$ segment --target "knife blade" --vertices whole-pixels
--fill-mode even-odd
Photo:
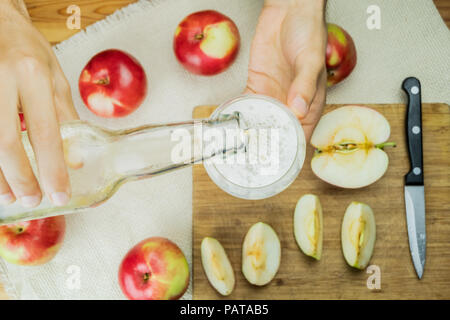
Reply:
[[[404,190],[407,228],[410,250],[412,259],[418,278],[421,279],[423,275],[426,257],[426,230],[424,182],[422,141],[421,90],[421,86],[419,80],[413,77],[409,77],[403,81],[402,87],[408,96],[408,100],[406,122],[406,133],[409,156],[411,168],[405,177],[405,186]]]

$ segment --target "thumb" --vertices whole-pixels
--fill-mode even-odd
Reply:
[[[288,93],[288,107],[301,119],[305,118],[309,111],[310,106],[316,94],[319,75],[322,69],[322,65],[319,63],[308,63],[307,61],[303,61],[301,65],[297,64],[295,76]]]

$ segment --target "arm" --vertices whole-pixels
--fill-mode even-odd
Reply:
[[[248,74],[247,91],[255,93],[268,95],[278,99],[288,105],[301,121],[308,141],[313,130],[320,117],[325,103],[326,89],[326,68],[325,61],[327,34],[324,15],[326,0],[266,0],[260,17],[252,44]]]
[[[70,188],[59,129],[59,122],[78,118],[71,100],[70,88],[49,43],[33,26],[22,0],[1,0],[0,5],[0,111],[0,203],[5,204],[11,203],[17,199],[26,207],[34,207],[40,203],[43,192],[47,194],[52,202],[57,205],[62,205],[68,202],[70,195]],[[23,111],[30,139],[36,158],[40,181],[40,186],[33,172],[21,141],[19,111]]]

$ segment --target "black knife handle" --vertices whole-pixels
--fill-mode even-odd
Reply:
[[[408,97],[407,113],[406,118],[406,131],[411,169],[409,173],[405,177],[405,185],[424,185],[423,164],[422,137],[422,121],[421,98],[421,86],[419,80],[413,77],[410,77],[405,79],[402,85],[403,90],[405,91]]]

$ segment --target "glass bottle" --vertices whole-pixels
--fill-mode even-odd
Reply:
[[[71,199],[67,205],[59,207],[53,205],[47,197],[43,197],[42,201],[39,206],[31,209],[25,208],[17,201],[12,204],[0,207],[0,225],[56,215],[73,213],[89,207],[96,207],[111,197],[122,184],[129,181],[150,177],[191,165],[216,156],[236,152],[245,147],[247,142],[244,128],[240,120],[240,114],[238,112],[228,115],[221,115],[212,119],[194,120],[185,122],[143,126],[127,130],[111,131],[80,121],[69,122],[61,125],[61,133],[70,180],[72,192]],[[37,178],[36,161],[26,132],[22,132],[22,141]],[[211,131],[215,132],[214,137],[224,135],[234,130],[240,133],[234,136],[233,143],[219,139],[211,139]]]

